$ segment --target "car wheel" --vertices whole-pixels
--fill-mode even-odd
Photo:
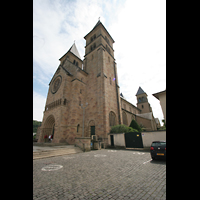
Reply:
[[[155,157],[152,157],[152,160],[155,160]]]

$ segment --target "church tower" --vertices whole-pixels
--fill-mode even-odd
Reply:
[[[137,107],[141,110],[141,114],[146,113],[152,112],[152,109],[148,101],[147,95],[148,96],[143,90],[140,86],[136,94],[137,100]]]
[[[89,137],[92,135],[98,135],[106,144],[108,141],[108,134],[112,125],[122,124],[120,96],[118,82],[116,62],[115,63],[113,44],[115,42],[104,26],[99,20],[92,30],[84,37],[86,41],[84,60],[82,60],[75,44],[75,42],[71,47],[60,59],[60,63],[49,84],[49,88],[42,122],[41,131],[38,142],[44,142],[44,136],[52,135],[52,143],[60,143],[75,144],[75,137]]]
[[[92,30],[83,38],[86,40],[85,53],[83,64],[83,70],[87,72],[88,74],[86,83],[87,87],[86,101],[88,104],[85,115],[86,119],[85,124],[88,128],[85,136],[96,135],[103,138],[107,138],[107,134],[110,130],[110,127],[114,125],[121,124],[121,111],[119,91],[116,62],[115,62],[113,45],[114,41],[113,39],[104,26],[99,20]]]

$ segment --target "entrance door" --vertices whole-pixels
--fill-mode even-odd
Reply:
[[[91,135],[95,135],[95,126],[91,126]]]
[[[143,143],[141,133],[137,132],[131,132],[129,133],[125,133],[125,137],[126,147],[129,148],[143,148]]]
[[[113,135],[110,135],[111,145],[112,146],[114,146],[114,139]]]
[[[53,126],[52,137],[53,140],[54,134],[55,123]]]

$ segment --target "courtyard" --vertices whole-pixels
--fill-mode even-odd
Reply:
[[[95,150],[88,152],[66,155],[33,160],[33,199],[87,199],[101,199],[103,200],[110,199],[166,199],[166,161],[162,160],[151,160],[150,152],[131,150],[119,150],[103,149],[101,150]]]

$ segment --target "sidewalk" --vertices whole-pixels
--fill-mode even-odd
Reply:
[[[50,157],[65,155],[78,153],[82,153],[83,151],[78,147],[74,147],[74,145],[62,145],[58,146],[58,144],[47,145],[47,143],[42,143],[44,144],[34,145],[33,143],[33,160],[36,159],[40,159]]]

